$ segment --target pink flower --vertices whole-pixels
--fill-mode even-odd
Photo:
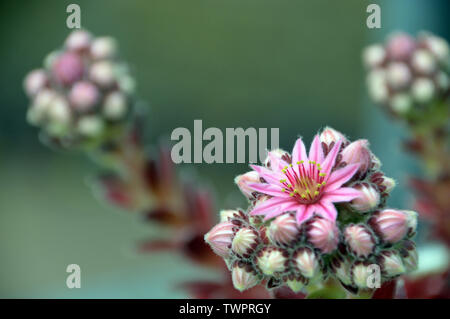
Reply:
[[[337,170],[333,171],[337,156],[341,148],[342,140],[337,141],[325,158],[319,135],[316,135],[310,149],[309,157],[306,153],[305,147],[301,138],[297,140],[292,153],[292,164],[268,152],[271,159],[271,169],[255,165],[251,166],[267,183],[248,183],[253,190],[273,197],[259,204],[251,211],[251,215],[265,215],[265,220],[269,219],[290,211],[296,211],[296,220],[299,225],[311,217],[314,213],[332,221],[336,220],[337,211],[333,203],[340,202],[348,202],[359,196],[359,192],[351,188],[341,186],[351,179],[359,167],[359,164],[351,164]]]

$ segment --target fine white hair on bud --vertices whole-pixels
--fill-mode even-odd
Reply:
[[[233,265],[232,270],[232,281],[235,288],[241,292],[245,290],[249,289],[257,285],[260,281],[256,273],[251,265],[243,262],[238,262]]]
[[[284,281],[285,281],[287,286],[295,293],[299,293],[308,282],[308,280],[304,277],[300,275],[298,276],[296,276],[292,274],[291,274],[285,278]]]
[[[358,171],[361,174],[365,174],[371,166],[372,160],[372,156],[371,152],[369,148],[369,143],[366,139],[361,139],[351,143],[344,148],[341,153],[342,157],[341,161],[349,165],[354,164],[360,165]]]
[[[320,136],[320,140],[321,142],[327,144],[325,145],[329,145],[334,142],[335,143],[339,141],[340,140],[344,142],[345,143],[349,142],[348,141],[344,134],[332,128],[327,126],[321,133]]]
[[[308,240],[313,246],[319,250],[324,253],[329,253],[335,250],[339,241],[339,231],[337,227],[335,222],[324,218],[316,217],[308,221],[306,225],[306,232]]]
[[[293,242],[298,239],[300,232],[298,225],[294,216],[290,214],[284,214],[279,216],[271,223],[269,228],[268,235],[272,242],[276,244],[287,245]]]
[[[370,262],[366,261],[355,261],[351,267],[351,273],[352,283],[357,287],[361,289],[367,289],[368,287],[368,280],[371,273],[369,272]]]
[[[210,245],[214,252],[220,256],[224,257],[228,257],[230,252],[232,241],[234,234],[234,224],[228,221],[222,222],[213,227],[204,237],[205,241]]]
[[[293,257],[294,265],[304,277],[308,278],[312,278],[316,276],[320,271],[320,266],[319,261],[316,255],[313,250],[307,247],[301,247],[294,252]]]
[[[417,213],[409,211],[404,211],[392,209],[385,209],[373,215],[369,221],[370,225],[375,232],[383,240],[390,243],[394,243],[398,242],[404,238],[408,233],[414,233],[416,228],[417,220]]]
[[[405,272],[406,270],[401,257],[399,253],[393,250],[383,250],[377,257],[377,262],[381,268],[383,274],[392,277],[399,275]]]
[[[376,243],[374,237],[370,231],[365,225],[361,224],[357,224],[355,225],[351,224],[345,228],[344,233],[345,241],[350,249],[356,256],[361,257],[367,257],[373,253]]]
[[[272,275],[275,273],[283,273],[286,269],[286,264],[288,260],[288,253],[285,251],[279,248],[270,247],[266,247],[259,252],[257,258],[257,264],[262,273],[266,275]]]
[[[407,272],[410,272],[416,270],[418,265],[418,254],[415,245],[412,241],[408,240],[404,240],[406,241],[402,242],[402,247],[399,252],[400,252],[404,266],[405,266]]]
[[[251,171],[246,173],[245,174],[239,175],[235,178],[235,182],[243,194],[248,198],[253,198],[253,196],[254,190],[247,184],[252,183],[258,183],[260,182],[260,178],[259,174],[255,171]]]
[[[380,199],[380,195],[378,191],[372,186],[366,183],[360,184],[353,186],[356,190],[358,190],[360,195],[356,198],[350,202],[350,206],[355,210],[359,212],[364,213],[368,212],[374,209],[379,205]]]
[[[233,239],[232,244],[232,251],[237,254],[241,256],[247,256],[253,252],[257,246],[259,242],[258,237],[258,233],[254,229],[243,227],[237,231]]]

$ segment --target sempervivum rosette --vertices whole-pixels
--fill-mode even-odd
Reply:
[[[295,292],[304,291],[309,292],[331,278],[337,280],[350,292],[373,288],[365,278],[369,278],[374,264],[380,268],[380,281],[384,282],[413,269],[417,261],[414,244],[410,240],[416,229],[416,213],[385,208],[386,199],[396,183],[380,170],[381,162],[372,153],[366,140],[350,141],[341,133],[329,127],[315,136],[308,154],[302,139],[298,139],[291,154],[281,150],[270,151],[263,166],[251,165],[252,171],[237,177],[235,182],[250,202],[248,210],[224,211],[220,223],[204,236],[209,245],[225,259],[231,270],[237,289],[242,290],[253,287],[256,283],[265,283],[269,289],[285,285]]]
[[[27,121],[41,129],[42,136],[54,144],[65,147],[71,147],[101,142],[114,136],[121,127],[130,111],[132,94],[134,89],[134,79],[129,75],[127,66],[117,58],[117,46],[115,40],[109,37],[94,37],[86,31],[82,30],[72,31],[62,48],[49,54],[44,63],[44,67],[30,72],[26,77],[24,83],[25,90],[31,101],[27,116]]]

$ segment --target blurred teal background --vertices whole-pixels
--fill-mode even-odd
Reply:
[[[407,173],[419,173],[419,166],[398,148],[405,129],[393,124],[367,98],[360,52],[367,43],[381,40],[390,32],[401,29],[410,32],[426,29],[448,38],[448,2],[443,0],[391,1],[323,1],[254,0],[128,1],[76,1],[81,6],[82,25],[97,35],[112,35],[118,39],[122,56],[130,63],[137,79],[139,98],[149,104],[150,114],[147,127],[151,144],[180,126],[193,129],[193,119],[203,119],[203,127],[280,127],[280,147],[290,150],[298,134],[309,141],[319,128],[328,125],[344,132],[353,139],[369,138],[373,150],[384,163],[383,171],[400,182],[390,201],[391,206],[411,207],[411,195],[404,186]],[[137,241],[163,232],[143,224],[137,217],[102,204],[94,198],[85,179],[95,172],[95,166],[79,154],[52,152],[38,142],[36,131],[25,123],[27,100],[22,91],[22,79],[28,71],[41,65],[46,54],[60,45],[69,32],[66,26],[66,6],[74,1],[13,1],[0,3],[0,75],[0,298],[143,298],[186,297],[174,287],[180,280],[204,277],[214,278],[216,274],[199,269],[180,257],[168,254],[138,255],[134,250]],[[217,209],[245,204],[233,182],[233,176],[248,170],[245,164],[187,165],[216,191]],[[383,28],[370,30],[366,26],[366,6],[371,3],[381,4]],[[82,288],[69,290],[65,285],[67,264],[78,263],[82,270]]]

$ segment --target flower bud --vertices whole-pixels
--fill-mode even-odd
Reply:
[[[79,120],[77,124],[77,131],[82,135],[83,135],[87,137],[95,137],[99,136],[103,132],[105,125],[104,121],[98,116],[92,115],[93,116],[89,115],[90,116],[85,116],[79,119]]]
[[[266,275],[272,275],[275,273],[280,273],[286,271],[286,264],[288,260],[288,253],[285,251],[278,248],[270,247],[266,247],[260,251],[256,260],[258,266],[262,273]]]
[[[114,68],[111,62],[107,61],[101,61],[94,63],[91,67],[89,75],[91,80],[97,84],[103,87],[109,87],[113,85],[116,79],[115,78]]]
[[[352,187],[356,189],[360,192],[360,196],[356,198],[350,202],[350,206],[355,210],[359,212],[364,213],[372,210],[378,206],[380,201],[380,196],[377,190],[373,186],[366,184],[359,184]]]
[[[71,103],[75,109],[82,112],[90,110],[97,102],[99,98],[99,94],[98,90],[95,85],[89,82],[85,81],[81,81],[74,84],[69,94],[69,99]]]
[[[371,159],[371,163],[372,161],[371,165],[373,169],[378,170],[381,168],[382,164],[378,157],[373,154],[372,153]]]
[[[27,115],[27,119],[31,124],[35,125],[39,125],[45,118],[47,116],[48,110],[50,107],[51,103],[56,96],[56,92],[52,90],[48,89],[42,89],[36,96],[31,106],[28,111]]]
[[[69,105],[65,98],[61,96],[55,96],[49,105],[47,112],[49,122],[47,125],[47,130],[50,134],[55,136],[62,135],[66,132],[72,119],[72,117]]]
[[[369,93],[371,97],[374,101],[378,103],[382,103],[386,101],[389,96],[389,92],[387,87],[386,72],[382,70],[376,69],[368,73],[367,80],[367,85]]]
[[[117,120],[123,118],[127,112],[127,101],[125,95],[120,92],[114,92],[107,95],[104,102],[103,107],[103,115],[108,119],[113,120]]]
[[[296,276],[292,274],[291,274],[285,278],[284,281],[285,281],[287,286],[295,293],[299,293],[306,284],[307,286],[308,280],[302,276]]]
[[[225,258],[229,256],[232,241],[234,234],[233,228],[235,227],[233,223],[226,221],[228,222],[222,222],[213,227],[204,237],[205,241],[209,244],[215,253],[220,256]]]
[[[351,143],[343,149],[341,153],[342,157],[342,162],[349,164],[359,164],[359,168],[358,170],[359,174],[363,174],[367,172],[371,165],[372,158],[371,153],[369,149],[369,144],[367,140],[362,140],[362,139]]]
[[[389,194],[396,185],[396,184],[395,180],[386,176],[381,172],[377,172],[373,174],[372,174],[370,178],[370,180],[372,183],[377,185],[380,192],[385,194]]]
[[[355,286],[359,288],[364,289],[368,288],[368,281],[369,277],[372,273],[370,270],[370,262],[364,261],[355,261],[351,267],[351,275],[352,281]]]
[[[412,94],[415,99],[416,100],[421,103],[425,103],[430,101],[433,97],[435,93],[435,88],[434,84],[431,79],[425,78],[417,78],[413,83],[411,88]]]
[[[89,32],[82,30],[76,30],[71,33],[66,40],[66,44],[65,42],[66,48],[70,51],[84,51],[88,49],[90,45],[92,36]]]
[[[234,218],[244,218],[244,216],[242,212],[235,210],[224,210],[220,211],[220,222],[224,222],[229,221]]]
[[[416,270],[418,265],[418,254],[415,245],[412,241],[407,240],[402,243],[402,249],[401,247],[400,252],[402,259],[403,263],[407,272],[410,272]]]
[[[405,60],[409,58],[415,49],[416,45],[414,39],[408,35],[403,33],[399,33],[392,36],[388,41],[386,49],[389,57],[394,60]]]
[[[370,68],[374,68],[381,65],[386,57],[386,53],[384,49],[381,45],[372,45],[364,49],[363,54],[363,61],[366,66]]]
[[[387,80],[390,86],[395,89],[401,89],[407,86],[408,84],[411,80],[412,76],[410,71],[407,65],[403,63],[399,62],[394,62],[388,65],[386,76],[387,74]]]
[[[52,66],[52,71],[53,75],[58,82],[64,85],[68,86],[81,79],[84,69],[82,60],[79,55],[75,53],[68,52],[62,54],[55,58],[55,60]]]
[[[349,248],[356,256],[361,257],[368,257],[374,250],[375,244],[375,240],[371,232],[367,228],[367,227],[362,224],[351,224],[345,228],[344,233],[345,242],[346,242]]]
[[[375,232],[377,234],[386,242],[395,243],[399,241],[405,237],[409,232],[413,233],[416,229],[417,219],[415,212],[410,212],[402,211],[391,209],[386,209],[382,211],[377,213],[369,220],[369,224]]]
[[[412,104],[412,99],[410,95],[402,93],[399,93],[392,96],[389,103],[393,112],[397,114],[404,114],[408,112],[411,108]]]
[[[347,139],[342,133],[330,127],[326,127],[322,132],[320,135],[320,141],[323,143],[327,144],[328,147],[333,142],[335,143],[341,139],[344,143],[349,141]]]
[[[105,59],[114,57],[116,53],[117,49],[117,44],[115,40],[111,37],[100,37],[95,39],[92,43],[90,50],[91,55],[93,59]]]
[[[337,245],[339,241],[339,231],[336,226],[335,222],[324,218],[316,217],[307,222],[306,227],[306,232],[308,241],[316,248],[320,250],[324,253],[329,253],[336,249]]]
[[[294,216],[290,214],[282,214],[272,221],[269,228],[268,235],[271,241],[276,244],[287,245],[297,240],[300,233],[296,220]]]
[[[450,52],[448,43],[442,38],[432,35],[426,35],[425,38],[425,43],[427,47],[440,62],[444,63],[448,63],[449,53]]]
[[[243,194],[248,198],[253,198],[252,192],[253,194],[254,190],[249,187],[248,184],[251,183],[260,183],[260,179],[259,174],[255,171],[251,171],[244,174],[240,175],[235,178],[235,182]]]
[[[345,285],[350,285],[352,282],[351,274],[350,269],[351,271],[351,265],[349,261],[338,255],[334,257],[330,264],[331,269],[335,276]]]
[[[377,257],[377,262],[381,268],[382,273],[390,277],[396,276],[401,274],[405,272],[406,270],[401,258],[400,254],[396,251],[392,250],[383,250]]]
[[[312,278],[316,276],[320,271],[320,266],[319,261],[316,255],[313,250],[307,247],[303,247],[296,250],[293,255],[294,266],[298,269],[303,276],[307,278]]]
[[[255,271],[250,264],[246,264],[242,262],[234,264],[232,268],[232,280],[234,287],[238,290],[242,292],[243,291],[251,288],[258,284],[260,281]]]
[[[48,78],[44,70],[40,69],[36,70],[34,70],[29,73],[26,77],[24,83],[24,88],[28,96],[32,97],[33,96],[34,96],[42,89],[46,86],[48,82]]]
[[[415,51],[412,57],[411,64],[415,71],[419,73],[428,75],[434,72],[436,68],[436,62],[434,58],[430,52],[426,50],[422,49]]]
[[[232,251],[241,256],[247,256],[251,254],[255,249],[259,243],[258,233],[254,230],[249,228],[241,228],[235,235],[232,242]]]
[[[287,152],[281,149],[276,149],[271,151],[270,150],[270,154],[274,156],[279,159],[281,159],[287,162],[290,162],[290,159],[288,159],[289,155]],[[264,165],[268,168],[271,168],[271,157],[268,155],[264,161]]]

